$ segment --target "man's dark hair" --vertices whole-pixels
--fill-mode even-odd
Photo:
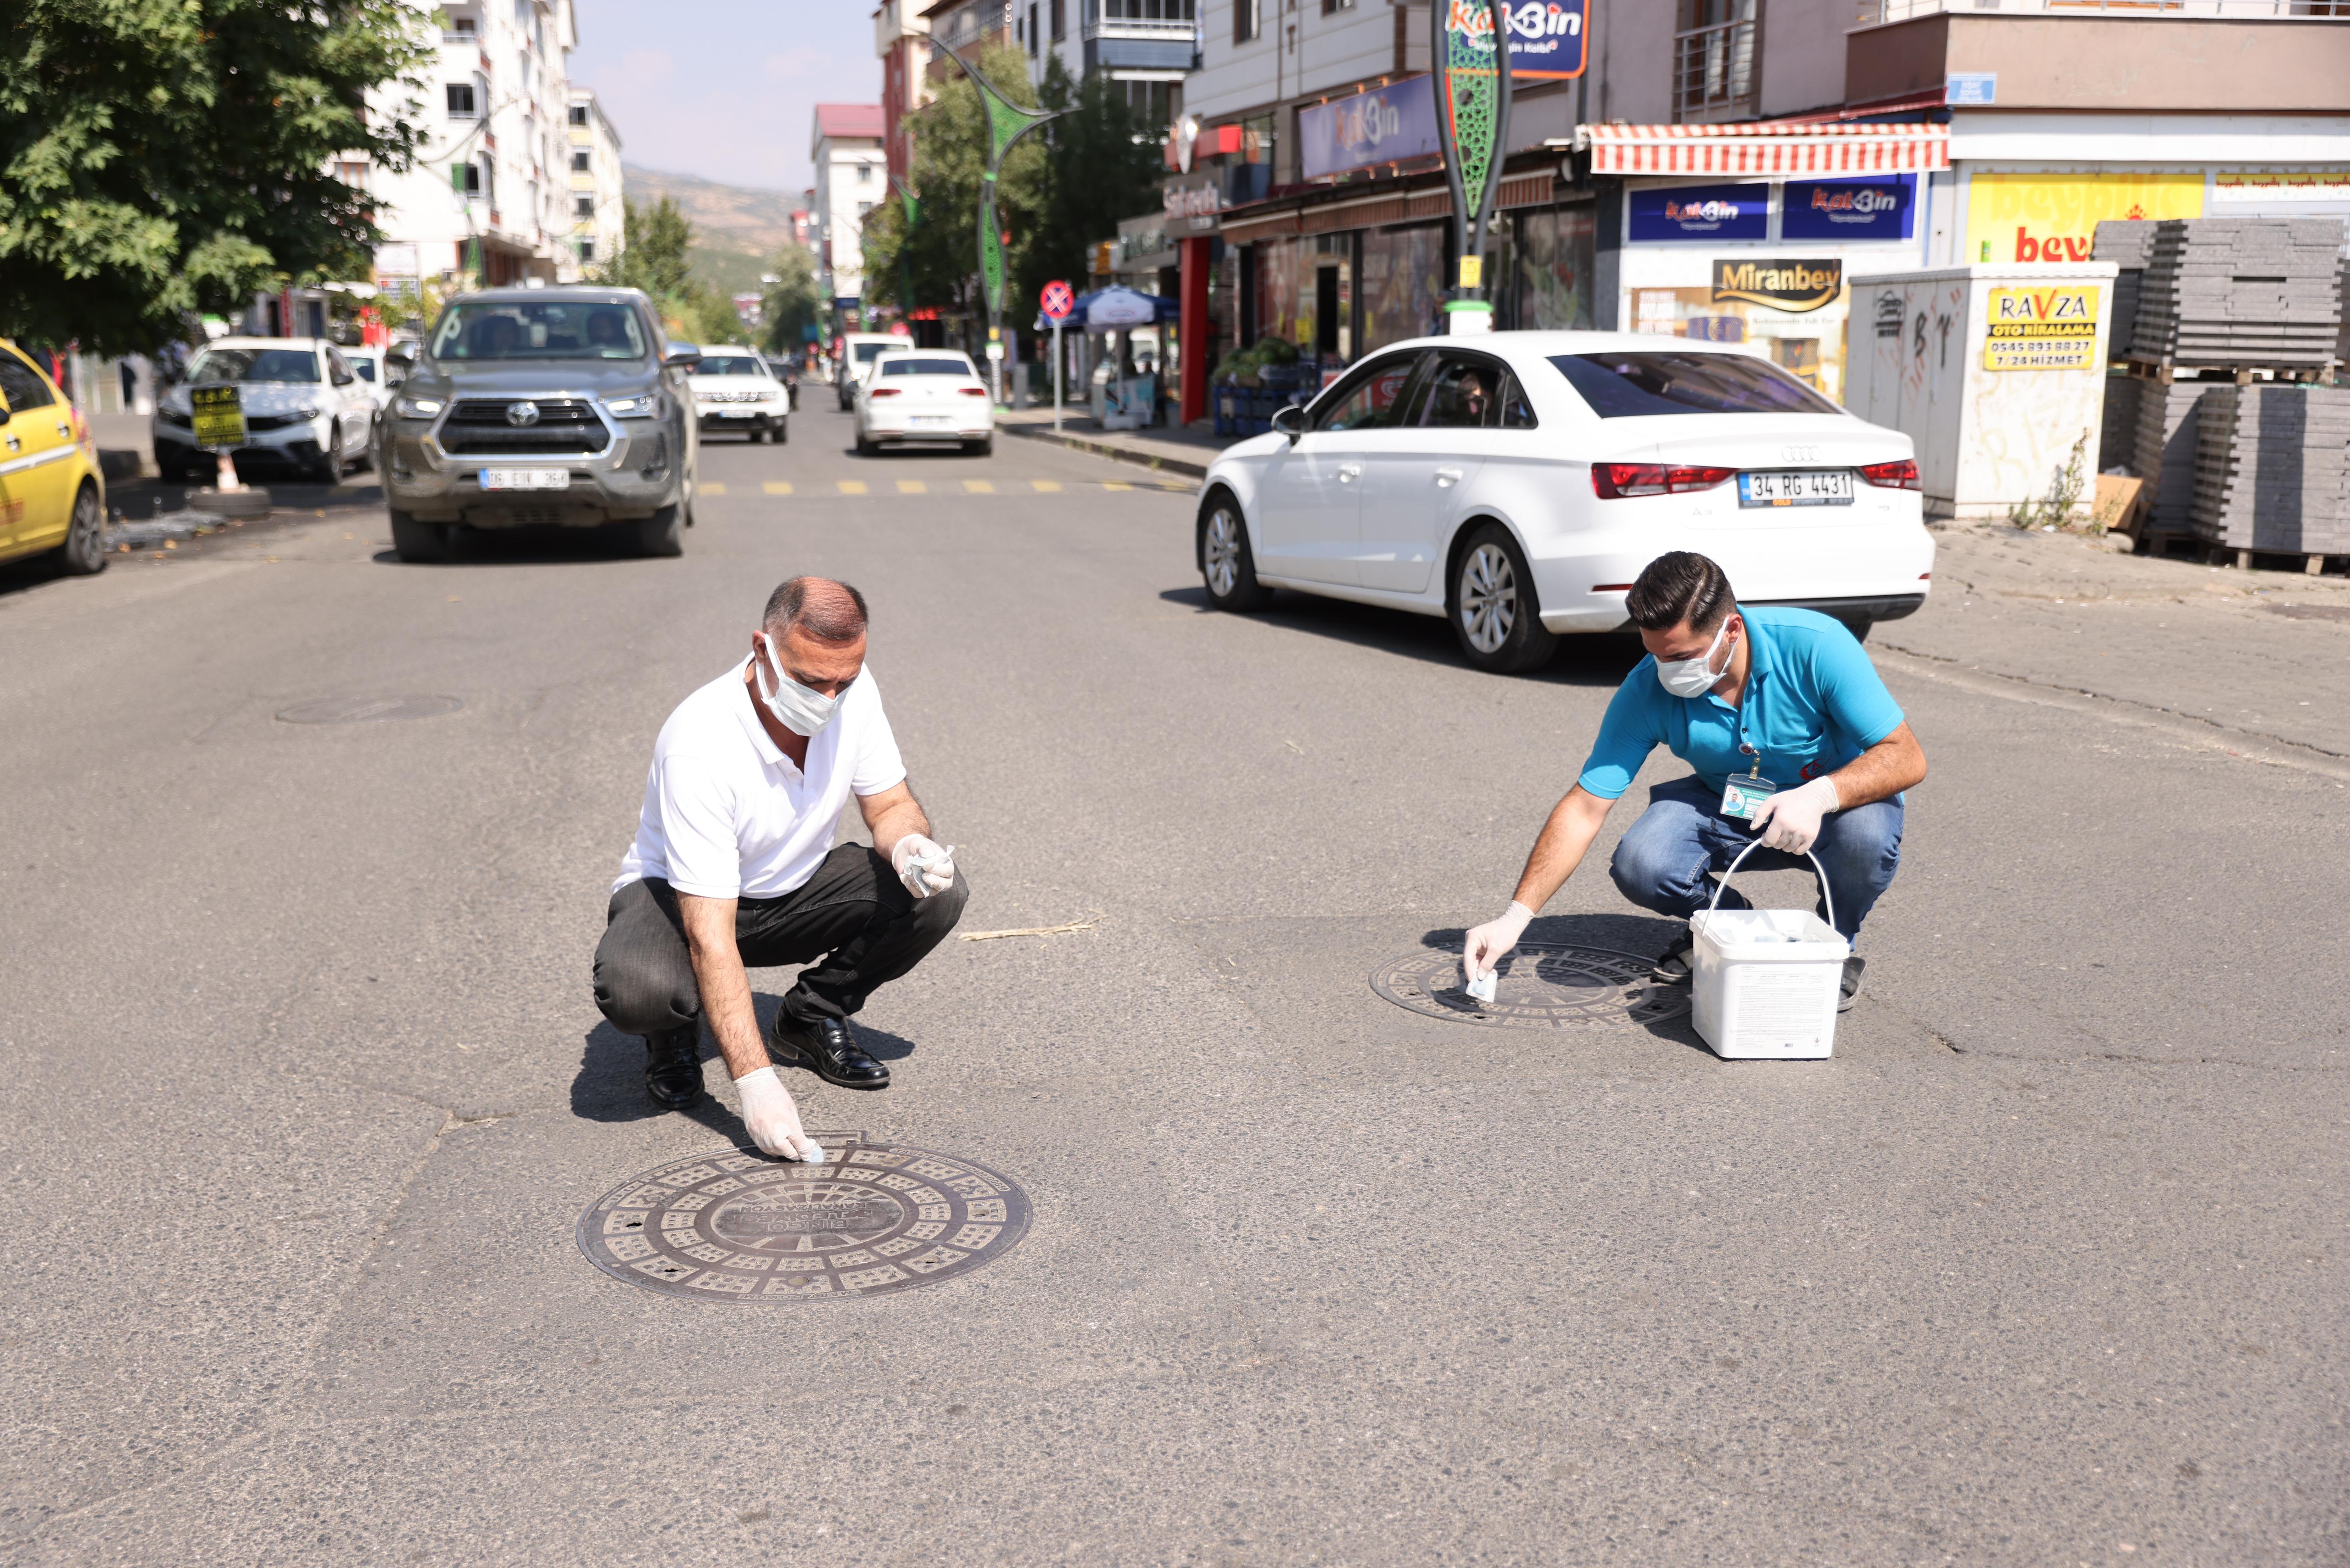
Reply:
[[[777,639],[795,628],[820,642],[850,643],[867,634],[868,610],[862,594],[852,586],[830,579],[802,576],[786,580],[774,590],[763,614],[762,630]]]
[[[1626,608],[1635,626],[1644,630],[1667,630],[1686,621],[1695,632],[1709,632],[1716,628],[1735,606],[1735,596],[1726,575],[1711,558],[1692,552],[1674,551],[1659,556],[1641,572],[1627,597]]]

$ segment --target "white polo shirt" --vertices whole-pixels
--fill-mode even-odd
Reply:
[[[772,898],[806,884],[834,845],[837,821],[851,792],[868,797],[900,784],[907,774],[869,666],[847,689],[833,721],[808,742],[805,772],[774,744],[753,710],[757,698],[743,679],[747,661],[693,692],[674,710],[658,735],[636,836],[612,891],[646,877],[666,880],[680,892],[712,898]]]

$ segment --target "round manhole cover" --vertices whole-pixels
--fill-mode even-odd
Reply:
[[[459,698],[433,695],[409,695],[405,696],[328,698],[302,703],[279,711],[276,716],[281,722],[309,724],[328,724],[378,722],[427,718],[456,711],[464,705]]]
[[[1643,1024],[1683,1015],[1690,1005],[1688,987],[1658,985],[1649,976],[1656,960],[1607,950],[1545,943],[1522,943],[1502,962],[1494,1002],[1483,1003],[1465,994],[1459,952],[1427,949],[1379,966],[1369,978],[1376,992],[1399,1005],[1425,1016],[1514,1027],[1554,1028],[1624,1023]]]
[[[1025,1194],[1012,1181],[964,1158],[871,1142],[861,1134],[816,1133],[829,1161],[813,1168],[741,1150],[674,1161],[624,1182],[588,1210],[577,1224],[577,1244],[598,1268],[634,1285],[688,1299],[767,1303],[869,1296],[928,1284],[970,1272],[1014,1247],[1027,1229],[1030,1209]]]

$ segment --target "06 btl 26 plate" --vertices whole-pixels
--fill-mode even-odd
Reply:
[[[1515,1027],[1559,1028],[1614,1024],[1643,1024],[1680,1016],[1690,1010],[1689,988],[1660,986],[1648,978],[1655,960],[1607,950],[1543,943],[1521,943],[1502,963],[1495,1002],[1484,1004],[1465,994],[1459,951],[1427,949],[1380,966],[1369,978],[1376,992],[1399,1005],[1429,1017]]]
[[[739,1149],[673,1161],[620,1185],[582,1215],[576,1238],[590,1262],[617,1278],[662,1293],[705,1301],[771,1303],[868,1297],[966,1274],[1014,1247],[1026,1230],[1031,1208],[1023,1190],[1003,1176],[963,1158],[871,1142],[861,1134],[816,1133],[829,1159],[821,1168],[778,1160]]]

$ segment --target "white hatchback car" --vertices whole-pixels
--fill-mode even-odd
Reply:
[[[857,448],[860,454],[872,455],[884,442],[956,441],[966,452],[991,453],[994,407],[985,381],[968,355],[954,350],[907,348],[878,356],[856,388]]]
[[[1862,421],[1754,352],[1652,335],[1531,331],[1407,341],[1371,355],[1302,409],[1282,410],[1273,432],[1226,448],[1207,471],[1194,551],[1211,601],[1232,611],[1260,607],[1274,586],[1449,618],[1470,661],[1497,672],[1535,668],[1553,653],[1558,634],[1626,628],[1625,595],[1648,562],[1675,548],[1707,554],[1725,569],[1742,603],[1812,607],[1865,633],[1870,623],[1913,614],[1928,594],[1933,560],[1910,437]]]
[[[701,359],[688,374],[688,387],[693,398],[701,433],[741,432],[754,445],[764,436],[776,445],[788,441],[789,389],[755,350],[743,346],[702,347]]]

